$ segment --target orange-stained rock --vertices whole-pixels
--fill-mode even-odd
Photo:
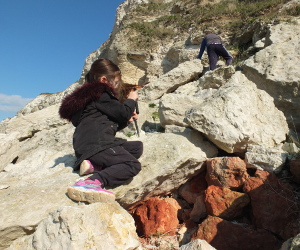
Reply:
[[[195,203],[197,198],[207,187],[207,183],[205,177],[206,173],[204,172],[202,172],[181,186],[178,191],[179,195],[190,204],[194,204]]]
[[[137,229],[138,236],[147,236],[155,234],[163,234],[174,235],[176,232],[179,225],[179,221],[177,217],[177,214],[180,207],[176,201],[177,200],[171,199],[173,198],[161,199],[158,197],[153,197],[143,203],[137,207],[135,211],[132,215],[135,221]]]
[[[220,186],[229,188],[232,190],[238,191],[242,190],[243,183],[249,178],[246,167],[246,163],[238,157],[221,157],[217,158],[207,159],[207,171],[206,178],[208,185]]]
[[[285,240],[295,236],[300,233],[299,201],[297,200],[294,192],[290,185],[279,180],[275,175],[268,172],[267,171],[257,170],[254,177],[249,178],[244,184],[244,192],[250,195],[253,218],[253,223],[256,227],[268,230],[280,236]]]
[[[210,245],[219,250],[253,250],[280,249],[281,242],[277,239],[270,233],[265,230],[255,230],[241,226],[242,225],[235,224],[217,217],[209,216],[199,226],[197,231],[192,236],[191,240],[199,239],[206,240]]]
[[[236,192],[224,187],[209,186],[204,193],[204,200],[208,216],[209,215],[216,216],[224,219],[231,220],[242,215],[245,207],[250,203],[250,199],[248,195],[244,193]]]

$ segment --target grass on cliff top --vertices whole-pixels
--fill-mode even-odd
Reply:
[[[173,39],[179,32],[182,34],[187,33],[191,27],[196,27],[201,31],[213,25],[222,25],[224,20],[230,20],[222,29],[226,32],[232,33],[248,24],[258,21],[269,21],[278,17],[278,8],[290,0],[224,0],[214,4],[211,0],[204,2],[204,0],[185,0],[183,1],[175,1],[168,3],[154,2],[139,5],[133,12],[133,16],[142,19],[146,17],[157,18],[152,21],[146,22],[137,21],[129,24],[129,28],[133,29],[137,32],[137,36],[131,40],[135,44],[137,48],[142,49],[152,47],[165,39]],[[300,3],[294,7],[287,10],[285,15],[299,16],[300,12]]]

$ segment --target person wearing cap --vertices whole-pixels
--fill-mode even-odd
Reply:
[[[197,58],[201,60],[203,54],[205,49],[207,50],[208,57],[209,61],[209,69],[212,70],[216,69],[217,62],[220,56],[223,57],[226,62],[226,65],[230,65],[232,62],[232,58],[231,54],[227,51],[225,47],[222,43],[221,38],[217,35],[213,33],[207,33],[203,39],[201,44],[199,53],[197,57]]]

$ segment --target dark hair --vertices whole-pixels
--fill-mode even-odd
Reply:
[[[108,81],[113,80],[114,80],[116,76],[121,75],[121,72],[118,66],[108,59],[102,58],[99,59],[93,62],[93,64],[91,66],[90,71],[86,74],[85,79],[85,81],[90,83],[94,82],[98,82],[102,76],[105,76],[106,77]]]

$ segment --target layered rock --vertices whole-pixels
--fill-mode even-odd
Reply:
[[[181,231],[182,244],[188,243],[196,226],[197,231],[189,244],[180,249],[203,247],[210,249],[239,249],[241,242],[251,249],[279,249],[281,242],[279,238],[290,239],[287,244],[296,246],[299,229],[295,191],[267,173],[280,173],[288,155],[281,147],[288,130],[286,119],[292,124],[291,114],[297,127],[299,123],[297,113],[299,74],[296,67],[299,56],[299,21],[270,25],[268,35],[260,40],[262,34],[253,34],[256,49],[261,50],[243,64],[243,71],[235,71],[233,67],[220,67],[214,71],[206,72],[200,61],[194,59],[199,49],[200,37],[195,33],[187,40],[186,34],[181,34],[173,40],[159,42],[157,47],[141,50],[132,46],[129,34],[134,32],[128,26],[133,20],[125,15],[140,4],[154,2],[146,0],[127,0],[118,9],[116,22],[110,39],[87,57],[79,81],[60,93],[40,95],[19,112],[17,116],[0,123],[0,172],[0,192],[3,202],[1,207],[0,248],[7,248],[12,242],[11,249],[27,249],[65,247],[87,249],[114,246],[118,249],[135,248],[139,246],[130,215],[117,204],[91,204],[87,206],[71,201],[66,195],[66,189],[78,179],[78,173],[72,170],[75,158],[72,146],[72,135],[74,128],[59,118],[57,113],[62,97],[81,84],[92,62],[101,57],[107,57],[120,65],[125,82],[136,83],[151,82],[139,92],[141,114],[138,121],[141,137],[126,137],[127,131],[122,131],[117,135],[129,139],[143,141],[145,150],[141,159],[142,171],[126,184],[113,189],[120,205],[132,210],[156,196],[160,197],[173,195],[184,209],[178,213],[178,220],[185,225]],[[215,157],[219,154],[218,147],[228,153],[235,153],[245,159]],[[153,117],[155,111],[147,105],[159,103],[160,125]],[[249,211],[240,215],[248,194],[250,198],[250,207],[253,217],[249,216]],[[166,133],[148,133],[153,122],[155,127],[164,126]],[[150,230],[160,233],[159,227],[168,224],[167,216],[161,224],[158,220]],[[290,169],[294,174],[295,180],[299,182],[298,164],[291,162]],[[184,13],[184,8],[178,3],[172,10]],[[255,176],[247,176],[254,171],[248,168],[260,169]],[[154,17],[147,16],[149,21],[164,15],[159,13]],[[243,199],[242,206],[234,206],[239,199]],[[225,216],[227,220],[207,215]],[[212,169],[212,161],[220,161]],[[132,124],[128,129],[131,133],[135,129]],[[229,222],[234,218],[243,223]],[[202,177],[207,173],[207,181]],[[155,2],[172,2],[168,0]]]
[[[256,88],[254,84],[247,80],[245,76],[240,72],[236,72],[228,82],[217,90],[211,97],[207,98],[199,105],[192,108],[186,112],[186,117],[189,124],[195,129],[203,133],[213,142],[219,147],[229,153],[245,153],[249,144],[262,145],[266,147],[276,147],[284,141],[288,132],[288,127],[284,115],[275,106],[272,99],[267,93]]]
[[[77,207],[65,206],[49,214],[39,225],[34,233],[30,236],[21,238],[13,243],[8,249],[16,250],[31,249],[81,249],[118,250],[135,249],[139,247],[140,243],[137,236],[133,219],[117,202],[112,203],[96,203],[88,206],[82,205]]]
[[[281,23],[276,25],[269,25],[269,31],[267,36],[265,39],[265,48],[261,50],[244,62],[243,69],[243,73],[252,81],[256,84],[258,88],[264,90],[273,97],[276,107],[284,113],[291,129],[295,127],[299,132],[300,128],[300,115],[298,105],[300,101],[299,91],[300,81],[300,73],[298,69],[298,63],[300,59],[300,45],[298,36],[300,32],[300,19],[295,17],[289,24],[285,23]]]

